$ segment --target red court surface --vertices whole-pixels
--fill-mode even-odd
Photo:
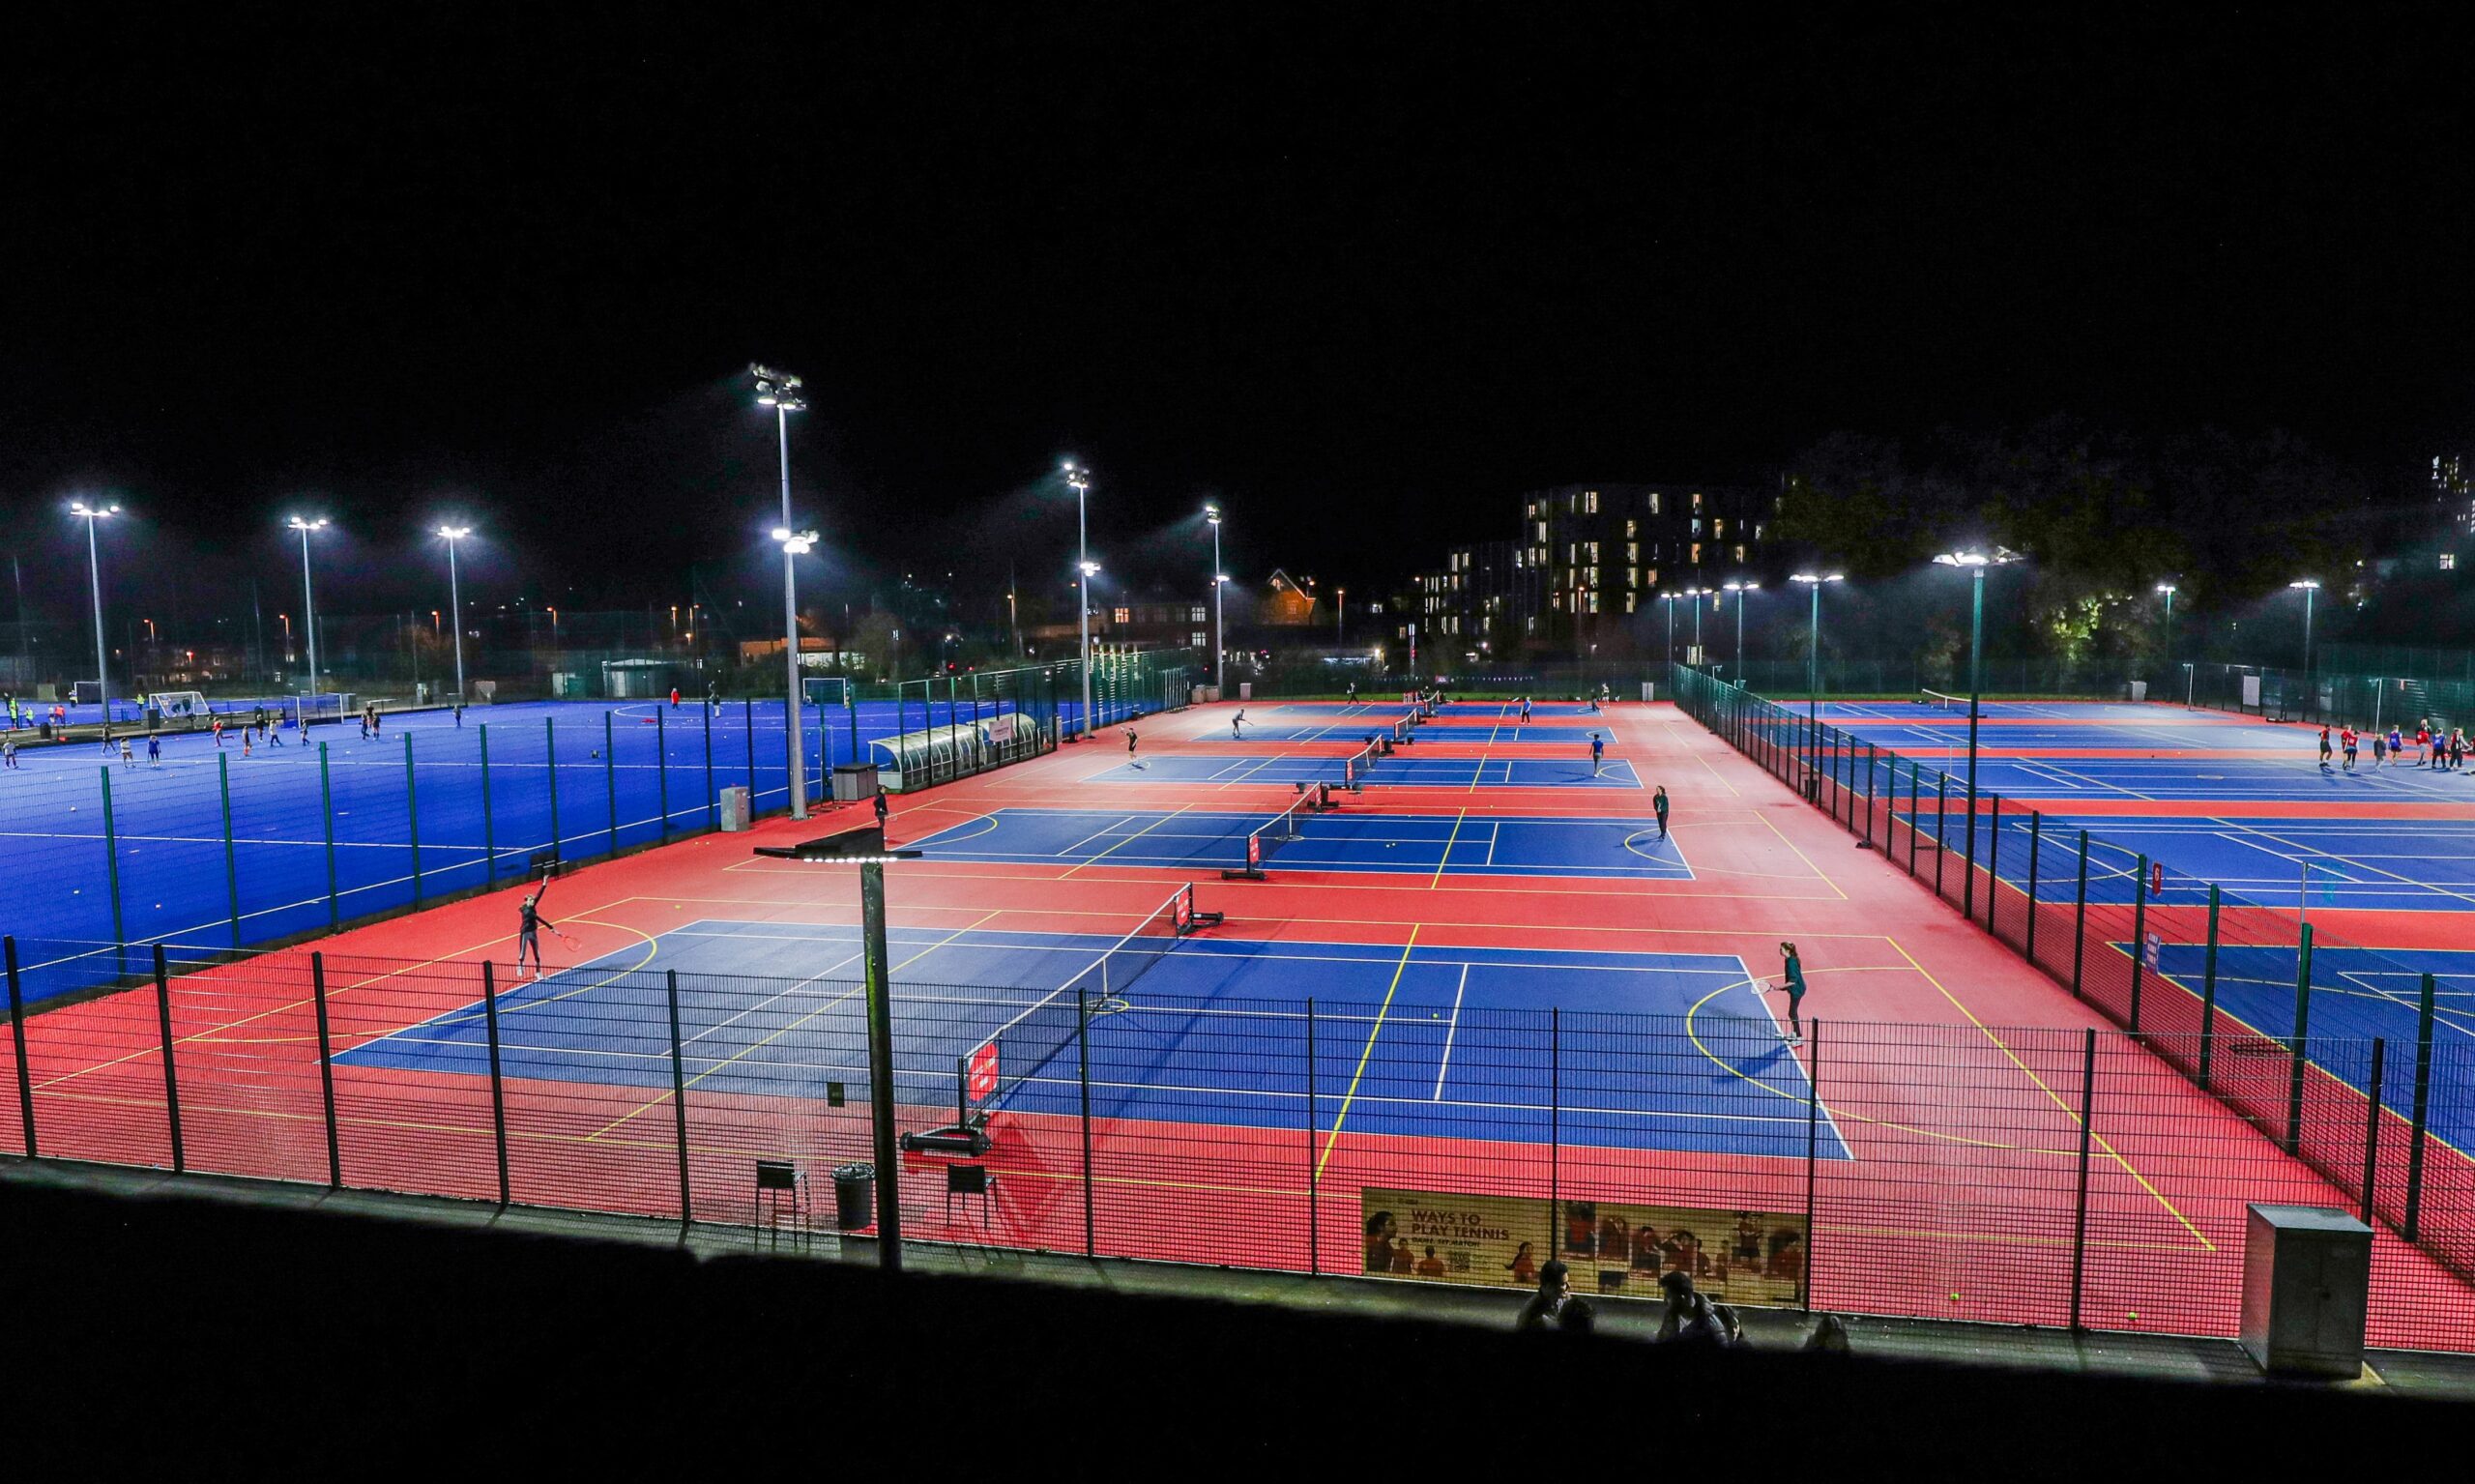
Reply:
[[[995,1198],[948,1201],[939,1158],[908,1155],[902,1175],[907,1235],[1108,1254],[1344,1273],[1364,1268],[1362,1189],[1763,1211],[1810,1220],[1810,1302],[1842,1311],[2039,1324],[2081,1318],[2091,1327],[2227,1335],[2237,1323],[2246,1203],[2349,1204],[2347,1198],[1754,765],[1670,706],[1619,702],[1601,722],[1643,789],[1369,786],[1333,818],[1650,815],[1650,785],[1665,785],[1691,880],[1273,869],[1263,883],[1087,859],[1042,866],[918,859],[888,868],[890,924],[909,933],[1121,933],[1184,879],[1226,919],[1205,938],[1261,943],[1491,949],[1732,956],[1775,987],[1783,938],[1801,946],[1818,1031],[1791,1052],[1821,1099],[1782,1098],[1781,1117],[1835,1128],[1845,1159],[1470,1137],[1467,1122],[1353,1124],[1357,1080],[1387,1056],[1386,1004],[1318,1004],[1357,1072],[1311,1095],[1294,1127],[1214,1120],[1207,1096],[1184,1119],[1099,1117],[1089,1131],[1071,1114],[999,1111],[991,1124]],[[691,1214],[714,1222],[756,1220],[751,1160],[787,1156],[813,1173],[869,1154],[865,1095],[835,1107],[813,1079],[768,1092],[689,1090],[684,1112],[666,1085],[509,1073],[505,1100],[509,1196],[550,1206],[679,1215],[684,1163]],[[516,887],[324,940],[338,1164],[345,1184],[497,1199],[496,1134],[486,1076],[361,1063],[349,1052],[474,1006],[480,960],[512,960]],[[169,1000],[186,1168],[313,1181],[329,1178],[316,1018],[306,947],[175,975]],[[691,840],[574,872],[555,884],[551,961],[659,973],[667,934],[691,921],[846,927],[859,920],[852,876],[750,855],[860,822],[850,812]],[[44,1155],[168,1165],[171,1144],[157,994],[145,985],[32,1015],[27,1061]],[[1279,811],[1296,798],[1289,785],[1091,782],[1125,760],[1115,738],[895,800],[892,841],[919,840],[1004,809]],[[2373,1344],[2475,1350],[2475,1299],[2459,1280],[2382,1228],[2376,1237]],[[1142,722],[1143,755],[1341,757],[1354,742],[1231,742],[1210,707]],[[1644,1023],[1643,1034],[1719,1082],[1748,1074],[1699,1041],[1691,1020]],[[1282,1010],[1229,1018],[1233,1064],[1281,1055]],[[1416,757],[1534,757],[1528,743],[1416,743]],[[0,1076],[0,1153],[22,1150],[15,1064]],[[953,1108],[906,1095],[905,1130],[949,1122]]]

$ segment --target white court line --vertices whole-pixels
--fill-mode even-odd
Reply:
[[[1448,1069],[1460,1013],[1465,994],[1470,966],[1466,963],[1462,965],[1456,988],[1451,1017],[1447,1025],[1447,1033],[1439,1065],[1433,1100],[1440,1102]]]

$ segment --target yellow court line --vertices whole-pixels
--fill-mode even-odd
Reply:
[[[1316,1171],[1319,1178],[1333,1150],[1377,1039],[1381,1033],[1388,1008],[1413,952],[1420,923],[1412,927],[1382,1004],[1379,1008],[1342,1105],[1336,1116],[1323,1151],[1316,1163]]]
[[[1458,812],[1444,851],[1429,886],[1430,890],[1438,888],[1449,860],[1449,856],[1468,811],[1465,807]]]
[[[1766,815],[1757,814],[1757,818],[1777,836],[1785,845],[1813,870],[1817,878],[1829,887],[1841,901],[1848,900],[1847,895],[1805,853],[1789,839]]]
[[[2079,1112],[2023,1062],[2000,1038],[1993,1033],[1895,938],[1885,934],[1885,941],[1910,962],[1919,974],[1948,1001],[2075,1123],[2080,1121]],[[2215,1244],[2106,1138],[2089,1127],[2089,1138],[2185,1227],[2210,1252],[2217,1250]]]

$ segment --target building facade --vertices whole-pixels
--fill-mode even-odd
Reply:
[[[1770,546],[1769,527],[1777,512],[1778,493],[1742,485],[1685,483],[1566,484],[1519,496],[1517,537],[1451,548],[1441,568],[1418,573],[1396,632],[1403,641],[1414,622],[1422,652],[1461,658],[1527,655],[1563,658],[1628,657],[1661,651],[1669,619],[1660,602],[1698,589],[1714,595],[1729,581],[1760,579]]]

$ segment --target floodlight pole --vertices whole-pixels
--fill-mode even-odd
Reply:
[[[98,519],[106,517],[112,511],[92,509],[81,505],[74,508],[74,512],[84,519],[88,529],[90,563],[90,590],[92,595],[98,668],[98,697],[105,737],[109,735],[109,722],[106,646],[101,602],[99,552],[96,525]],[[22,642],[22,602],[20,602],[20,626]]]
[[[1222,590],[1226,587],[1225,569],[1222,565],[1220,538],[1223,515],[1216,505],[1207,505],[1206,509],[1207,519],[1211,529],[1213,547],[1213,631],[1215,655],[1214,673],[1214,689],[1225,689],[1225,626]]]
[[[313,701],[318,692],[318,672],[316,635],[311,577],[310,545],[309,538],[312,532],[326,524],[325,520],[306,521],[295,516],[290,523],[300,534],[303,551],[305,626],[308,669],[308,684],[306,695]]]
[[[885,868],[881,861],[867,860],[860,865],[865,955],[864,975],[866,1005],[871,1115],[876,1180],[875,1192],[880,1268],[889,1272],[901,1271],[902,1261],[898,1178],[899,1160],[895,1123],[893,1035],[889,999],[889,966],[885,897]]]
[[[1808,587],[1811,595],[1811,619],[1809,625],[1808,692],[1808,767],[1819,769],[1819,731],[1818,714],[1820,600],[1822,585],[1843,579],[1840,573],[1794,573],[1789,580]]]
[[[1081,734],[1086,741],[1092,736],[1092,692],[1089,585],[1092,568],[1088,554],[1088,524],[1087,496],[1089,484],[1088,473],[1069,463],[1064,466],[1067,480],[1077,493],[1078,514],[1078,569],[1081,651],[1082,705],[1080,719]]]
[[[460,591],[457,567],[456,546],[460,533],[443,529],[440,534],[447,540],[451,580],[451,598],[450,617],[452,624],[456,698],[460,703],[466,697],[466,686],[461,648]]]
[[[791,542],[784,543],[786,651],[786,739],[791,818],[798,821],[808,817],[805,790],[795,560]],[[792,520],[787,446],[787,405],[778,399],[775,405],[779,460],[782,523],[788,529]]]
[[[1979,564],[1971,568],[1972,592],[1970,684],[1966,777],[1968,813],[1966,858],[1974,862],[1977,821],[1982,628],[1983,603],[1987,567]],[[1966,878],[1966,895],[1969,899],[1963,910],[1972,915],[1973,873]]]

